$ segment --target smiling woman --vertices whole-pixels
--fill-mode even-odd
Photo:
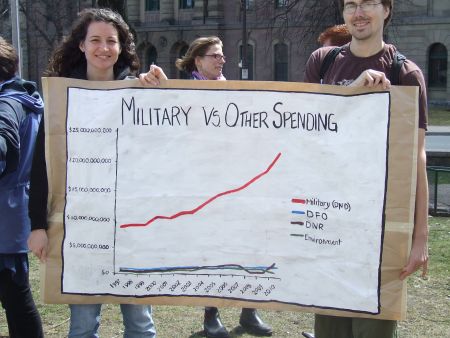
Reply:
[[[114,76],[113,67],[117,61],[121,50],[119,42],[118,32],[115,27],[111,24],[103,22],[94,22],[89,25],[86,37],[80,44],[79,48],[85,55],[87,62],[87,69],[86,74],[88,80],[113,80]]]
[[[73,25],[72,30],[65,40],[58,46],[52,54],[48,68],[44,75],[86,79],[91,79],[88,75],[88,70],[95,69],[95,75],[109,80],[118,79],[122,79],[135,73],[139,67],[139,61],[135,49],[134,40],[128,26],[119,14],[107,9],[89,9],[81,12],[78,18]],[[106,78],[111,75],[111,70],[114,78]]]
[[[125,79],[129,76],[133,76],[139,66],[133,38],[128,26],[120,15],[108,9],[88,9],[81,12],[75,22],[69,35],[53,53],[50,62],[46,75],[51,76],[101,81]],[[30,249],[44,262],[46,258],[47,238],[45,230],[47,226],[47,193],[48,189],[45,159],[43,123],[39,127],[31,174],[29,213],[31,221],[32,232],[28,241]],[[100,323],[100,315],[102,304],[70,304],[70,320],[69,337],[98,337],[98,330]],[[152,318],[152,306],[144,305],[120,304],[125,329],[124,337],[155,337],[155,330]]]

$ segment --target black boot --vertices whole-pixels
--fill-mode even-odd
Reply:
[[[218,309],[215,307],[205,307],[204,324],[204,331],[207,338],[229,338],[229,335],[226,329],[221,322]]]
[[[244,329],[246,331],[251,334],[259,336],[272,336],[272,328],[268,325],[263,322],[257,313],[256,309],[243,308],[241,314],[239,323]]]

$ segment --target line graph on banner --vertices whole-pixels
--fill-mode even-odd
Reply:
[[[117,223],[117,203],[119,155],[119,131],[117,128],[116,133],[116,162],[115,198],[114,215],[115,222],[114,235],[114,244],[113,263],[115,274],[131,274],[138,275],[142,274],[161,275],[171,275],[198,276],[205,275],[210,276],[217,275],[221,276],[263,278],[268,280],[272,279],[277,280],[281,279],[275,276],[275,272],[278,268],[274,262],[266,265],[245,265],[233,263],[210,265],[192,265],[170,266],[145,267],[119,266],[116,265],[116,255],[117,231],[118,229],[151,227],[155,222],[171,221],[179,218],[191,216],[196,214],[201,210],[209,206],[224,196],[238,194],[250,186],[255,184],[269,174],[276,165],[282,155],[282,152],[277,153],[273,159],[263,171],[258,172],[251,178],[224,191],[213,194],[199,205],[195,206],[190,209],[178,211],[171,215],[156,215],[149,218],[146,222],[140,223]]]

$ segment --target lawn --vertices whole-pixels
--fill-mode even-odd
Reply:
[[[450,126],[450,110],[448,107],[447,109],[443,108],[438,108],[432,107],[434,108],[429,108],[428,120],[428,124],[431,126]]]
[[[450,337],[450,270],[450,218],[430,218],[430,238],[429,245],[430,259],[429,276],[424,279],[417,274],[408,279],[408,319],[399,323],[399,333],[401,338]],[[181,337],[192,338],[201,337],[203,308],[195,307],[154,306],[154,316],[159,338],[177,338]],[[44,330],[47,337],[63,337],[68,333],[69,317],[67,305],[45,305],[40,302],[38,281],[39,277],[38,262],[32,257],[31,262],[31,278],[35,298],[44,323]],[[308,313],[292,312],[261,311],[262,317],[274,327],[274,337],[301,337],[301,330],[312,330],[313,324],[313,315]],[[101,336],[106,338],[119,337],[123,335],[120,312],[117,305],[105,305],[102,314]],[[238,324],[239,309],[225,308],[220,311],[224,323],[231,332],[232,337],[248,338],[253,337],[242,332]],[[6,321],[3,311],[0,315],[0,336],[7,335]]]

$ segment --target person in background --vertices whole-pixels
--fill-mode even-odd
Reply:
[[[43,112],[43,104],[35,83],[23,80],[15,75],[18,68],[18,56],[12,45],[0,37],[0,216],[0,299],[2,306],[5,310],[10,337],[16,337],[39,338],[44,336],[40,316],[32,296],[29,281],[29,268],[27,239],[30,232],[30,220],[28,216],[29,186],[31,166],[38,128]]]
[[[176,60],[176,67],[181,71],[183,71],[190,75],[191,79],[196,80],[226,80],[222,73],[223,67],[226,61],[225,57],[222,50],[223,46],[222,42],[218,37],[213,36],[209,37],[202,37],[198,38],[191,43],[185,56],[180,59]],[[247,308],[243,308],[240,317],[239,324],[248,332],[256,335],[265,336],[272,336],[272,328],[263,322],[255,309]],[[204,315],[204,330],[208,338],[222,338],[229,337],[227,330],[223,325],[220,318],[218,308],[214,307],[206,307]]]
[[[69,34],[53,53],[47,71],[47,76],[65,77],[97,81],[121,80],[134,75],[138,69],[139,63],[135,49],[134,40],[128,26],[120,15],[108,9],[89,9],[81,11]],[[31,176],[30,201],[29,212],[32,230],[29,240],[29,247],[41,261],[45,261],[47,253],[47,202],[48,184],[47,180],[44,147],[44,135],[43,122],[39,129]],[[76,337],[98,337],[98,330],[100,323],[101,304],[69,304],[71,314],[70,321],[69,338]],[[155,327],[152,318],[152,306],[144,305],[120,304],[125,329],[123,337],[156,337]],[[157,67],[153,67],[150,71],[156,72]]]
[[[372,0],[340,0],[340,5],[343,11],[344,20],[352,38],[351,42],[342,49],[322,79],[319,75],[321,66],[326,54],[333,48],[327,47],[314,51],[306,63],[304,82],[388,89],[391,85],[390,78],[396,47],[383,41],[383,32],[393,13],[393,0],[376,1]],[[410,60],[406,59],[399,73],[399,85],[419,87],[419,117],[417,163],[417,181],[413,238],[408,262],[399,273],[399,279],[403,280],[418,269],[422,268],[422,276],[426,276],[428,264],[428,187],[426,169],[425,132],[427,125],[427,108],[426,87],[423,75],[417,65]],[[385,320],[315,315],[315,338],[392,338],[397,337],[397,322],[393,320]]]
[[[322,47],[335,46],[339,47],[345,45],[351,41],[352,37],[347,28],[345,24],[337,25],[328,28],[320,34],[317,41]]]

